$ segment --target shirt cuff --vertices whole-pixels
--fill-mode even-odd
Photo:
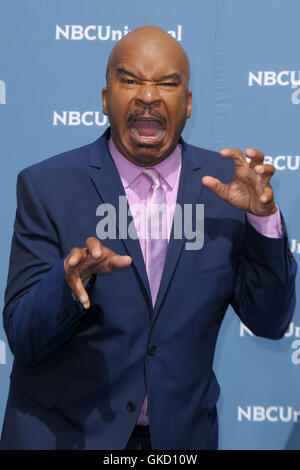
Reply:
[[[277,211],[273,214],[269,216],[257,216],[248,212],[246,213],[248,221],[261,235],[271,238],[281,238],[282,234],[282,228],[280,212],[277,206]]]

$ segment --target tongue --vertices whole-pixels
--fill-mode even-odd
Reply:
[[[138,120],[135,122],[133,127],[137,130],[139,135],[142,136],[155,136],[157,132],[161,130],[162,128],[159,122],[154,120]]]

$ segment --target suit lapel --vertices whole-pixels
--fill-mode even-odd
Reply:
[[[126,201],[126,214],[129,208],[126,196],[119,174],[111,156],[110,156],[107,145],[107,138],[110,134],[108,129],[103,136],[94,143],[91,149],[89,163],[92,173],[92,181],[103,203],[110,204],[116,209],[116,219],[117,237],[119,237],[119,196],[123,196],[123,201]],[[120,239],[124,245],[128,255],[132,257],[133,264],[142,282],[142,284],[148,296],[150,302],[151,297],[149,284],[140,244],[136,233],[132,216],[128,216],[127,221],[127,227],[130,223],[135,233],[135,239],[128,236]]]

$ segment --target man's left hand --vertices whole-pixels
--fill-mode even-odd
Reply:
[[[246,211],[258,216],[268,216],[276,212],[277,208],[275,204],[273,190],[270,184],[270,180],[275,171],[273,165],[263,163],[264,159],[264,154],[258,150],[252,149],[245,149],[245,155],[252,160],[248,163],[240,149],[227,148],[219,152],[223,158],[232,158],[235,168],[235,173],[233,181],[229,184],[224,184],[216,178],[209,176],[205,176],[202,180],[203,184],[220,197],[239,209]]]

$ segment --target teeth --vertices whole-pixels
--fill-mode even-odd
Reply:
[[[162,135],[163,131],[162,130],[158,130],[154,136],[154,137],[158,137]]]
[[[155,134],[152,136],[146,136],[140,135],[137,129],[135,128],[131,128],[131,131],[133,135],[137,137],[141,137],[145,139],[151,139],[160,137],[162,135],[163,131],[162,129],[157,130]]]
[[[139,137],[139,134],[136,128],[131,128],[131,132],[137,137]]]

